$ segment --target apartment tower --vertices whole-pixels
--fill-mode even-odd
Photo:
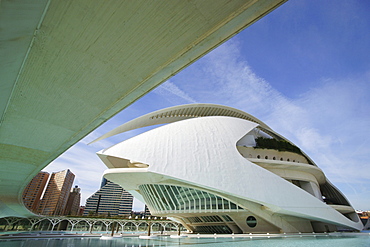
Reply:
[[[35,212],[36,212],[39,205],[41,196],[49,177],[49,173],[47,172],[41,171],[32,179],[25,189],[23,193],[23,200],[24,204],[30,211]]]
[[[42,215],[63,215],[66,207],[70,192],[75,176],[69,169],[61,171],[52,173],[48,184],[43,197],[41,201],[39,206],[38,213]]]

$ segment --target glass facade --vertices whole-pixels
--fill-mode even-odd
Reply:
[[[190,188],[171,185],[146,184],[139,186],[140,191],[151,210],[155,210],[152,214],[158,213],[157,214],[174,212],[179,213],[220,212],[245,210],[234,203],[219,196],[203,191]]]

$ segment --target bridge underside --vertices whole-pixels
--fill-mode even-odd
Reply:
[[[0,73],[1,77],[0,90],[0,217],[9,216],[26,216],[31,214],[22,204],[22,192],[27,183],[43,168],[67,149],[111,117],[176,73],[221,43],[237,33],[284,2],[286,0],[254,0],[154,1],[138,0],[132,1],[68,0],[64,1],[52,0],[0,1]]]

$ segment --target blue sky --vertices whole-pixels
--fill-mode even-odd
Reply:
[[[370,167],[368,162],[370,153],[370,86],[370,8],[369,1],[301,0],[291,0],[228,41],[125,109],[74,146],[44,169],[50,172],[70,168],[76,175],[75,183],[82,188],[82,202],[99,188],[102,174],[106,167],[94,153],[139,133],[143,130],[136,130],[113,137],[91,145],[87,143],[116,127],[132,119],[155,110],[182,104],[197,103],[212,103],[225,105],[242,110],[255,116],[297,145],[312,158],[324,172],[331,182],[345,194],[355,208],[361,210],[370,210]],[[141,204],[135,203],[136,209],[141,209]]]

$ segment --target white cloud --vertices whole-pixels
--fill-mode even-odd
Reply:
[[[179,104],[193,103],[197,103],[194,99],[182,90],[177,86],[171,82],[170,81],[166,81],[166,82],[162,84],[153,91],[155,93],[159,95],[167,98],[167,100],[178,103],[180,101],[179,100],[184,102]],[[174,99],[173,96],[177,96]]]

